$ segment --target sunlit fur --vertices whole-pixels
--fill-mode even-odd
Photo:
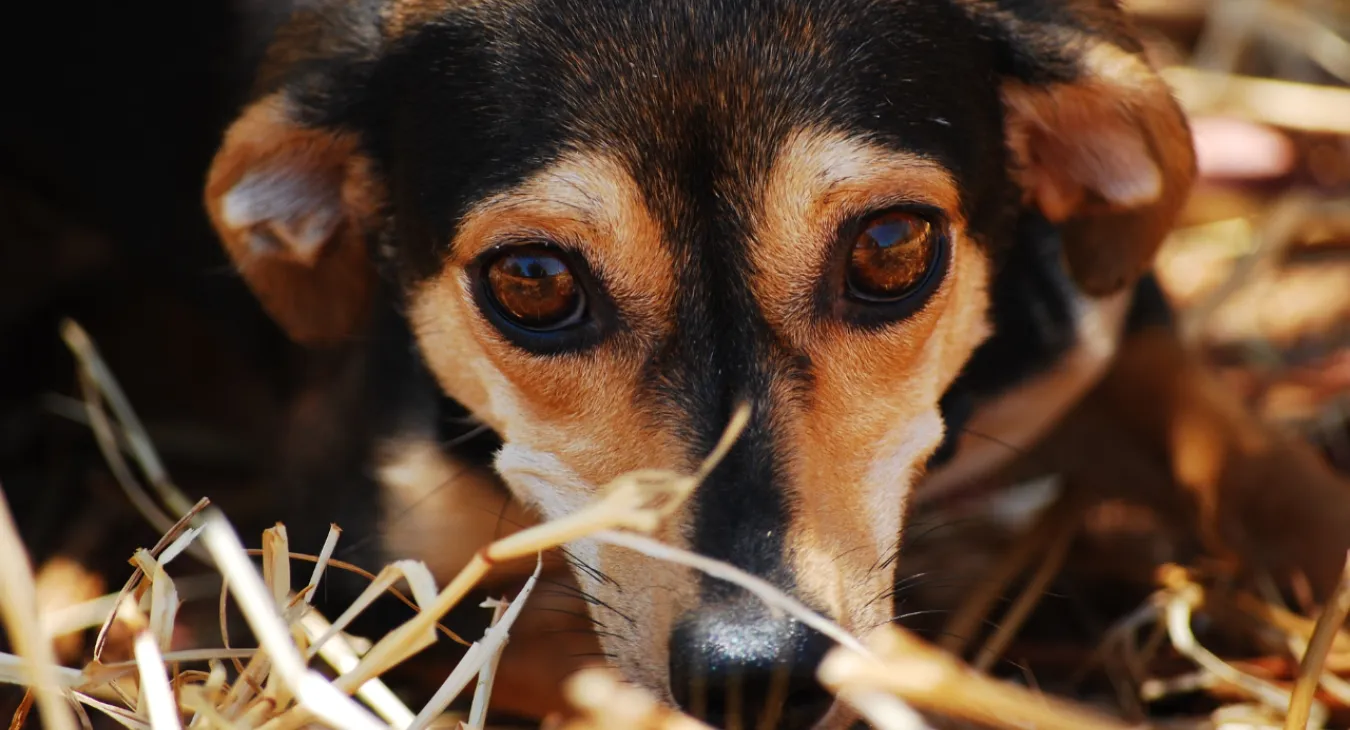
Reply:
[[[787,546],[802,579],[801,590],[852,629],[869,629],[888,620],[890,605],[864,600],[885,591],[890,575],[869,569],[895,543],[909,487],[943,434],[936,401],[983,337],[987,259],[965,237],[955,189],[941,168],[842,137],[804,130],[779,152],[750,246],[760,272],[752,283],[766,316],[792,344],[818,364],[810,393],[798,398],[784,382],[774,402],[791,466],[784,488],[794,501]],[[412,318],[424,352],[445,391],[477,413],[508,441],[496,463],[512,492],[552,519],[569,513],[596,495],[596,488],[626,470],[642,467],[690,469],[689,457],[676,446],[680,434],[648,404],[636,383],[663,336],[673,275],[659,245],[633,246],[645,236],[661,236],[618,166],[598,155],[565,160],[510,193],[484,203],[462,223],[457,258],[413,297]],[[474,305],[462,265],[501,233],[524,228],[583,243],[593,266],[612,277],[616,298],[635,321],[652,323],[651,329],[582,357],[531,357],[504,341]],[[953,263],[942,287],[919,314],[880,333],[812,323],[792,294],[814,275],[812,262],[834,243],[831,222],[867,203],[900,197],[943,206],[952,215]],[[634,600],[636,589],[662,576],[663,593],[693,595],[687,577],[652,560],[592,547],[579,550],[619,585],[581,576],[586,590],[641,617],[649,642],[609,641],[606,650],[637,663],[649,664],[674,615],[662,601]],[[663,537],[685,546],[683,525],[675,520]]]
[[[205,203],[242,273],[277,321],[298,341],[345,344],[366,357],[408,343],[406,370],[435,383],[408,407],[447,400],[471,413],[501,440],[492,464],[511,495],[544,519],[569,515],[624,471],[655,467],[688,471],[708,452],[739,400],[753,407],[750,423],[727,457],[657,537],[757,573],[859,634],[890,620],[894,549],[931,457],[951,434],[948,398],[965,395],[1015,431],[1017,392],[1035,394],[1036,435],[1097,378],[1111,354],[1128,293],[1169,226],[1195,171],[1184,120],[1116,7],[1088,1],[878,0],[315,0],[279,36],[254,101],[228,133],[212,168]],[[724,637],[767,625],[761,607],[705,576],[584,540],[570,549],[591,619],[619,627],[599,634],[606,653],[628,678],[674,700],[672,640],[687,654],[728,650]],[[494,318],[475,293],[474,265],[496,247],[542,239],[563,247],[588,268],[598,325],[589,340],[554,338],[547,347]],[[854,221],[897,205],[927,211],[949,248],[920,298],[887,314],[848,298],[831,264]],[[390,465],[379,472],[390,505],[403,505],[446,468],[419,444],[378,433]],[[268,170],[305,193],[239,212],[229,201],[258,201],[247,181]],[[406,535],[385,541],[385,550],[440,554],[447,573],[468,544]],[[1068,311],[1049,334],[993,305],[1029,311],[1044,302]],[[257,230],[291,232],[271,247],[249,247]],[[767,658],[794,641],[764,629]],[[1030,269],[1008,268],[1015,253],[1035,250]],[[483,486],[483,472],[456,485],[467,494]],[[965,481],[962,458],[960,441],[951,473]],[[450,524],[418,514],[419,526]]]

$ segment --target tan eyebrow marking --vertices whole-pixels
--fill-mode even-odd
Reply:
[[[655,314],[673,302],[676,284],[675,263],[664,243],[664,231],[646,206],[641,190],[619,161],[602,152],[573,152],[514,188],[480,202],[464,216],[451,247],[451,265],[463,266],[487,249],[506,240],[535,236],[552,239],[581,253],[614,297],[642,303],[639,320],[628,325],[650,331],[665,331],[666,321]]]
[[[456,11],[470,11],[485,4],[485,0],[392,0],[383,11],[383,36],[388,39],[396,39],[415,31],[422,26],[434,21],[448,13]]]
[[[834,230],[848,216],[903,201],[934,206],[944,210],[958,230],[965,224],[960,214],[960,194],[950,172],[934,161],[915,155],[886,149],[872,143],[831,130],[804,128],[788,138],[780,149],[764,189],[755,223],[756,238],[749,254],[756,273],[754,285],[757,296],[775,326],[790,327],[791,313],[800,309],[805,283],[815,281],[826,248],[834,243]]]

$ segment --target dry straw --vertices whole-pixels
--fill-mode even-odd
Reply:
[[[134,730],[290,729],[315,726],[355,730],[418,730],[445,721],[447,710],[473,682],[476,690],[464,726],[483,728],[500,652],[538,577],[543,552],[585,537],[684,565],[745,588],[771,607],[823,632],[837,643],[817,675],[852,710],[878,728],[893,730],[928,727],[916,709],[1006,728],[1124,728],[1125,723],[1081,706],[992,678],[898,627],[886,627],[862,641],[771,585],[731,566],[661,543],[651,537],[663,520],[676,512],[729,449],[748,419],[748,408],[738,408],[722,439],[694,475],[648,470],[625,474],[608,485],[593,503],[569,516],[526,529],[482,548],[450,582],[439,589],[429,569],[418,561],[397,561],[380,572],[352,605],[333,621],[322,615],[310,603],[327,570],[350,567],[331,559],[342,533],[334,525],[316,557],[292,551],[283,525],[264,531],[261,551],[247,551],[225,516],[204,500],[191,504],[173,484],[130,406],[88,336],[72,321],[62,331],[81,365],[87,416],[121,485],[150,522],[163,526],[160,543],[133,556],[134,572],[122,590],[66,612],[60,631],[90,628],[95,607],[104,611],[92,661],[81,670],[58,666],[52,647],[53,628],[39,621],[31,567],[4,499],[0,500],[0,609],[17,655],[0,654],[0,680],[30,688],[13,728],[35,703],[46,728],[73,730],[90,709]],[[1339,629],[1350,604],[1350,590],[1343,586],[1315,624],[1259,602],[1247,609],[1265,612],[1302,650],[1302,673],[1292,693],[1240,672],[1201,648],[1189,631],[1190,613],[1203,603],[1204,591],[1182,573],[1173,571],[1152,606],[1138,615],[1132,627],[1160,619],[1170,631],[1173,645],[1215,675],[1288,714],[1288,727],[1319,727],[1326,709],[1311,696],[1320,679],[1330,690],[1324,667],[1350,665],[1350,639]],[[409,709],[381,679],[382,674],[436,642],[441,617],[461,602],[497,563],[534,556],[537,570],[514,598],[484,604],[493,611],[490,628],[468,650],[424,707]],[[180,599],[169,566],[185,553],[216,567],[228,589],[221,596],[222,627],[227,596],[232,596],[258,640],[258,647],[174,650],[171,641]],[[603,669],[580,671],[564,688],[575,714],[553,725],[564,730],[699,730],[707,727]],[[406,582],[417,615],[374,642],[357,641],[344,630],[375,598]],[[134,661],[104,664],[101,657],[114,624],[131,633]],[[291,565],[298,558],[314,563],[308,583],[292,592]],[[1071,531],[1063,528],[1038,541],[1042,548],[1061,553]],[[977,622],[988,609],[988,601],[979,598],[960,620]],[[980,664],[989,664],[1009,639],[1002,635],[986,647]],[[145,489],[121,455],[125,444],[151,489]],[[1026,566],[1035,551],[1020,550],[1004,573]],[[1047,518],[1062,527],[1074,510],[1061,507]],[[316,658],[329,667],[326,675],[311,666]],[[1033,581],[1042,586],[1049,580],[1042,570]],[[249,553],[261,554],[261,570]]]

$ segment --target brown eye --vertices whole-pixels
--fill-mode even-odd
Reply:
[[[522,328],[540,331],[554,330],[574,323],[580,319],[585,302],[582,290],[562,253],[540,246],[531,246],[512,250],[494,259],[486,268],[487,288],[496,307],[504,317]]]
[[[889,212],[874,217],[865,222],[851,249],[847,266],[847,283],[850,295],[865,301],[884,302],[901,299],[922,285],[935,261],[939,238],[931,223],[918,215],[902,212]]]

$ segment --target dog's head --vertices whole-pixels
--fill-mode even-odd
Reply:
[[[890,620],[893,561],[909,491],[944,433],[938,401],[987,334],[987,286],[1021,209],[1034,209],[1063,228],[1066,269],[1087,296],[1120,292],[1146,268],[1191,181],[1193,160],[1185,121],[1113,3],[1095,1],[845,0],[334,0],[302,10],[281,33],[254,102],[230,129],[209,176],[206,204],[227,248],[263,304],[298,341],[321,344],[359,337],[368,315],[387,291],[407,315],[423,356],[444,390],[502,436],[497,470],[515,495],[552,518],[574,510],[619,473],[649,466],[689,471],[709,450],[742,400],[753,407],[749,428],[662,537],[766,577],[858,633]],[[580,572],[607,652],[629,677],[712,715],[733,695],[783,691],[813,670],[824,643],[794,625],[775,622],[746,594],[620,550],[585,546],[576,552],[595,570]]]

